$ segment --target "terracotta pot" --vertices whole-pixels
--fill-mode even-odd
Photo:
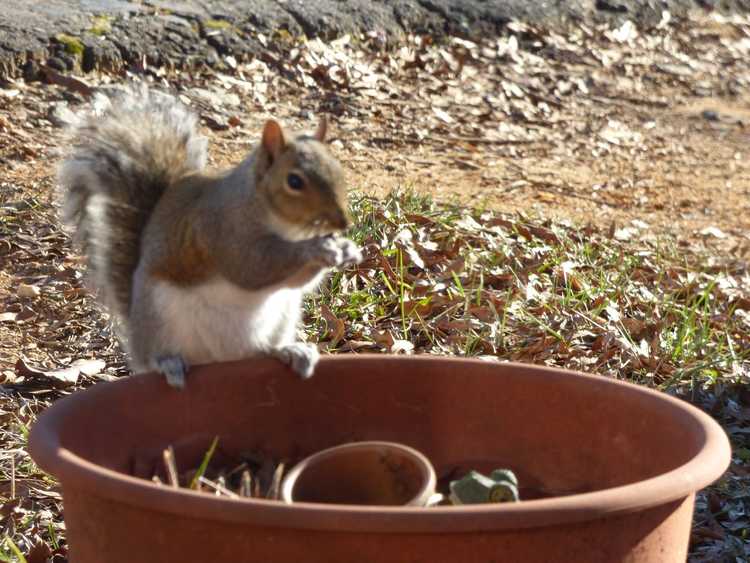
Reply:
[[[158,374],[141,375],[95,386],[58,401],[40,417],[31,434],[30,451],[37,464],[61,480],[71,563],[260,562],[281,563],[452,562],[685,562],[695,491],[717,479],[729,464],[729,443],[721,428],[706,414],[669,396],[615,380],[536,366],[429,357],[345,356],[323,358],[314,377],[304,382],[274,361],[257,360],[196,368],[190,373],[186,392],[170,389]],[[215,434],[225,452],[260,449],[291,460],[346,442],[371,440],[398,441],[425,453],[444,481],[462,470],[508,467],[519,477],[522,498],[550,497],[510,504],[451,507],[378,507],[229,499],[161,486],[130,475],[149,472],[139,460],[157,459],[164,445],[177,443],[180,466],[195,466]]]
[[[321,451],[305,459],[293,467],[283,480],[281,491],[282,499],[286,502],[301,502],[355,505],[400,506],[425,506],[435,492],[436,478],[434,470],[428,459],[415,449],[392,442],[368,441],[341,445]]]

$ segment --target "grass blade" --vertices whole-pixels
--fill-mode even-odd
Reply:
[[[209,448],[205,454],[200,465],[197,470],[196,473],[190,483],[189,488],[196,489],[200,481],[200,478],[204,475],[217,446],[219,439],[217,435],[213,440]]]
[[[17,558],[19,563],[27,563],[27,560],[17,545],[13,542],[11,538],[6,537],[6,541],[9,547],[14,554]]]

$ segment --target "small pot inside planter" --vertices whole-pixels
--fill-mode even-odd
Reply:
[[[426,506],[435,491],[436,477],[430,462],[423,455],[412,448],[390,442],[371,441],[340,445],[317,453],[303,460],[290,470],[282,483],[281,496],[286,503],[301,502],[352,505],[396,506]]]
[[[429,357],[340,356],[323,358],[313,379],[302,381],[276,361],[255,360],[194,368],[184,391],[171,390],[160,375],[146,374],[98,385],[58,401],[40,417],[31,434],[29,450],[38,464],[61,480],[70,557],[74,563],[156,563],[204,561],[360,563],[406,561],[437,563],[508,561],[683,563],[686,557],[695,492],[720,476],[730,461],[729,443],[721,428],[705,413],[669,396],[615,380],[536,366]],[[149,479],[166,445],[174,445],[181,468],[197,467],[213,438],[219,436],[218,458],[235,459],[247,452],[263,452],[274,460],[299,460],[336,445],[369,440],[400,442],[425,454],[443,485],[473,469],[487,474],[497,468],[510,468],[518,478],[522,502],[458,506],[380,506],[226,498],[152,483]]]

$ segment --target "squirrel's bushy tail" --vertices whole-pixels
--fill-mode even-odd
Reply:
[[[173,97],[143,88],[120,91],[111,96],[101,96],[93,102],[101,108],[92,115],[81,118],[73,128],[72,151],[61,165],[59,171],[64,221],[75,229],[76,238],[82,245],[86,255],[91,279],[104,301],[122,318],[127,318],[131,294],[133,274],[139,261],[141,233],[152,211],[164,191],[183,175],[203,169],[206,161],[206,140],[197,131],[197,118]]]

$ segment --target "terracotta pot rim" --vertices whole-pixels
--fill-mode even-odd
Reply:
[[[30,435],[30,452],[40,467],[57,477],[61,483],[87,483],[77,490],[96,491],[99,496],[136,506],[175,514],[272,527],[326,530],[384,532],[393,533],[438,532],[442,533],[539,527],[590,520],[613,514],[625,513],[683,500],[720,477],[730,462],[731,451],[728,439],[722,428],[709,416],[690,404],[660,392],[614,379],[555,368],[521,363],[503,363],[534,377],[582,377],[590,380],[590,385],[623,386],[631,391],[663,402],[664,406],[691,418],[702,431],[703,445],[696,455],[684,464],[658,476],[626,485],[587,493],[510,504],[449,507],[377,507],[325,504],[297,503],[289,505],[282,502],[258,499],[228,499],[184,489],[173,489],[93,464],[60,445],[57,423],[82,400],[91,400],[96,393],[106,393],[115,385],[136,385],[161,376],[153,373],[136,375],[113,382],[99,384],[81,393],[71,395],[53,405],[40,416]],[[451,362],[457,367],[479,364],[486,367],[487,363],[481,360],[451,357],[362,354],[322,357],[321,363],[338,362]],[[191,377],[207,376],[200,366],[193,369]],[[254,364],[271,360],[254,360]],[[353,368],[352,377],[358,372]]]
[[[341,444],[317,452],[307,457],[292,467],[282,481],[281,488],[281,497],[284,502],[298,504],[298,502],[291,500],[291,492],[299,477],[306,468],[313,464],[344,452],[349,452],[359,450],[371,450],[375,448],[393,450],[397,450],[414,460],[419,467],[423,479],[423,484],[414,496],[405,506],[425,506],[430,498],[435,492],[437,479],[434,468],[428,458],[415,448],[395,441],[375,440],[366,440]]]

